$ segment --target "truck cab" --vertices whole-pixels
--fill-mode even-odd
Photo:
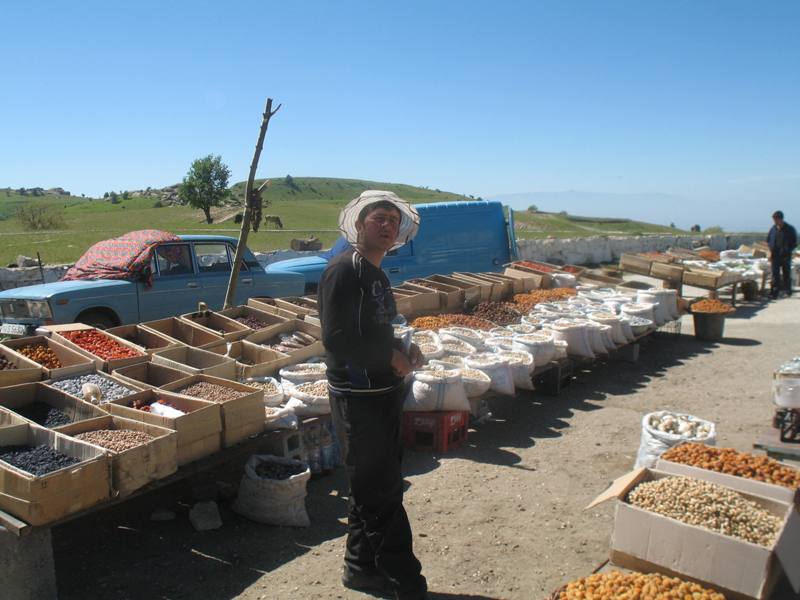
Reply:
[[[401,247],[388,253],[381,264],[393,286],[408,279],[423,277],[433,274],[445,274],[457,271],[488,272],[502,270],[503,266],[516,258],[517,252],[512,210],[508,208],[508,221],[501,203],[494,201],[474,201],[421,204],[414,205],[420,216],[420,227],[416,238]],[[329,260],[350,247],[345,238],[340,238],[331,249],[319,255],[276,262],[267,266],[267,273],[289,272],[302,274],[306,281],[306,294],[315,292],[321,276]]]

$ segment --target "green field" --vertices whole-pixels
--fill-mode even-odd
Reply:
[[[93,243],[137,229],[156,228],[178,233],[212,233],[236,236],[239,227],[231,220],[222,223],[206,224],[201,211],[181,206],[153,207],[158,197],[136,197],[113,204],[109,201],[71,196],[22,196],[11,190],[0,189],[0,233],[3,237],[0,265],[9,264],[20,254],[35,257],[38,251],[45,263],[73,262]],[[284,225],[283,231],[262,227],[259,232],[251,232],[248,244],[255,252],[288,248],[292,238],[301,238],[313,234],[320,238],[327,248],[338,238],[337,217],[342,206],[366,189],[384,189],[394,191],[401,197],[414,203],[466,200],[462,195],[400,184],[347,179],[295,177],[291,183],[283,178],[273,179],[264,195],[270,204],[264,208],[264,214],[279,215]],[[565,237],[673,232],[679,231],[667,227],[614,219],[589,219],[544,213],[521,212],[515,212],[518,238]],[[63,215],[64,226],[52,231],[28,231],[15,216],[19,206],[49,206]],[[241,200],[244,195],[244,182],[232,186],[233,197]],[[218,219],[237,210],[230,207],[218,215]]]

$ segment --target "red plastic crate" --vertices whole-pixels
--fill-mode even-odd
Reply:
[[[410,411],[403,414],[403,443],[406,448],[422,451],[428,451],[440,454],[459,447],[466,441],[469,421],[469,411],[444,411],[430,412]]]

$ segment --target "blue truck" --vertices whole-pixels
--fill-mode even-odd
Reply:
[[[473,272],[501,271],[504,265],[516,259],[517,251],[514,227],[513,211],[509,208],[507,219],[502,203],[494,201],[471,201],[422,204],[414,205],[420,216],[420,227],[416,238],[398,249],[387,254],[382,264],[393,286],[406,280],[434,274],[448,274],[456,271]],[[306,283],[306,293],[315,293],[321,275],[329,260],[349,247],[346,239],[340,238],[330,250],[319,255],[281,261],[267,265],[268,274],[295,273],[303,275]]]
[[[103,328],[158,319],[190,312],[197,309],[198,302],[203,301],[212,309],[220,309],[223,304],[237,242],[236,238],[208,235],[181,235],[180,241],[160,242],[153,253],[150,266],[151,277],[150,281],[136,280],[102,279],[61,281],[12,289],[0,292],[1,334],[24,335],[43,324],[81,322]],[[237,287],[236,304],[243,304],[252,296],[297,296],[304,292],[304,276],[289,272],[267,273],[250,251],[246,249]]]

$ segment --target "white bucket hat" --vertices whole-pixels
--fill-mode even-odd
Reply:
[[[366,190],[358,197],[349,202],[339,214],[339,229],[350,244],[356,246],[358,239],[358,231],[356,227],[356,223],[359,215],[366,206],[379,202],[385,201],[389,202],[399,210],[401,218],[397,240],[390,250],[399,248],[415,237],[418,231],[420,220],[417,210],[409,203],[390,191],[372,190]]]

